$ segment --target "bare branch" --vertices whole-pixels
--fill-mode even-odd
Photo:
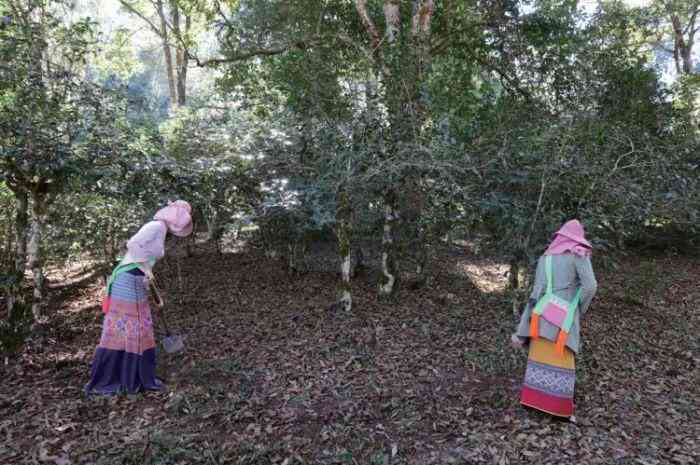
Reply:
[[[148,17],[137,9],[126,0],[119,0],[119,2],[126,10],[135,15],[144,21],[150,28],[155,34],[162,38],[163,37],[163,33],[160,28],[155,25]]]
[[[374,49],[378,48],[380,41],[380,35],[374,23],[370,17],[368,12],[366,0],[356,0],[356,9],[358,13],[363,24],[371,38],[372,43]]]
[[[656,43],[651,45],[666,52],[672,54],[674,53],[674,50],[666,46],[659,42]]]
[[[252,49],[244,52],[240,52],[234,55],[227,57],[213,58],[202,61],[187,51],[189,58],[194,60],[197,64],[197,66],[202,67],[214,66],[219,64],[243,61],[251,58],[278,55],[295,50],[302,50],[298,45],[290,44],[281,47],[266,49]]]
[[[547,176],[547,170],[545,167],[542,171],[540,190],[537,204],[536,209],[533,215],[532,220],[531,226],[527,236],[523,244],[523,249],[526,250],[528,249],[533,235],[536,227],[537,218],[541,210],[543,200],[546,186]]]
[[[688,23],[685,28],[683,32],[684,34],[693,31],[697,16],[700,12],[700,1],[696,1],[691,14],[689,18]]]
[[[477,54],[472,55],[477,63],[496,73],[511,86],[514,90],[522,96],[529,102],[533,102],[534,100],[530,92],[522,88],[515,78],[511,77],[508,73],[499,66],[485,58],[479,57]]]

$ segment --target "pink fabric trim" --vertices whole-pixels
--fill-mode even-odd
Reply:
[[[537,409],[555,416],[569,417],[574,414],[574,403],[573,399],[559,397],[540,391],[531,388],[523,385],[521,392],[521,404],[533,408]]]

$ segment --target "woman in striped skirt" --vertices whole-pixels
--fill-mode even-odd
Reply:
[[[597,290],[597,284],[591,263],[591,245],[585,238],[583,226],[576,220],[571,220],[563,225],[544,254],[538,261],[533,291],[512,340],[514,346],[519,347],[529,344],[529,353],[525,377],[521,393],[521,404],[557,416],[574,420],[575,355],[580,352],[580,318],[585,315]]]
[[[154,330],[149,303],[148,282],[153,277],[152,268],[156,261],[164,256],[164,243],[168,232],[180,237],[188,236],[192,231],[191,208],[186,201],[175,201],[157,212],[153,220],[143,226],[127,243],[127,254],[114,270],[108,282],[107,295],[103,303],[104,319],[101,338],[92,366],[91,379],[85,388],[87,394],[113,395],[122,392],[131,394],[146,390],[161,390],[164,386],[155,375],[156,360]]]

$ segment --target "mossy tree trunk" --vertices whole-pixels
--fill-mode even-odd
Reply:
[[[43,244],[42,244],[48,207],[48,196],[45,184],[41,184],[31,191],[31,213],[29,233],[28,254],[28,266],[32,273],[34,284],[32,309],[32,313],[35,325],[43,323],[44,315],[43,309],[45,298],[45,279],[43,267]]]
[[[385,195],[383,236],[382,239],[382,258],[381,269],[382,273],[379,288],[379,293],[380,297],[388,297],[394,295],[397,291],[399,284],[399,275],[396,260],[396,247],[395,232],[399,218],[395,192],[392,190]]]
[[[351,273],[351,246],[352,224],[352,209],[347,191],[341,186],[338,192],[336,216],[336,232],[339,250],[341,279],[338,288],[338,303],[342,309],[348,312],[352,310]]]

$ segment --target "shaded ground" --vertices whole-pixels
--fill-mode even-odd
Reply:
[[[49,345],[42,353],[32,348],[0,372],[0,463],[105,464],[520,464],[692,464],[700,462],[699,368],[700,266],[690,258],[670,257],[629,261],[618,268],[599,272],[601,290],[583,326],[584,352],[578,359],[577,426],[520,408],[517,393],[526,357],[506,346],[514,324],[503,295],[506,278],[502,264],[473,258],[454,248],[436,258],[441,268],[425,290],[404,290],[397,304],[378,304],[373,279],[362,275],[354,282],[355,312],[350,315],[327,310],[334,297],[335,275],[327,273],[287,274],[280,264],[251,252],[219,256],[202,250],[194,258],[181,258],[182,283],[178,283],[175,259],[161,265],[159,276],[169,298],[170,323],[188,335],[185,355],[161,356],[159,368],[169,384],[169,392],[108,399],[84,399],[82,392],[100,330],[100,319],[96,317],[100,282],[81,281],[78,273],[61,278],[76,280],[75,286],[56,288]]]

